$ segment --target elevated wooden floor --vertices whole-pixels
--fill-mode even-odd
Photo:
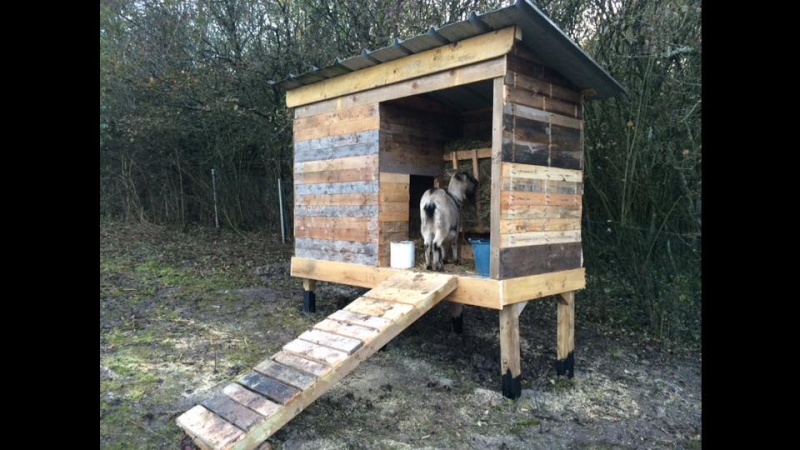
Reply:
[[[210,399],[192,408],[177,418],[177,424],[193,437],[197,445],[206,449],[254,449],[327,391],[337,382],[457,288],[458,278],[452,275],[406,271],[391,276],[341,310],[335,312],[288,344],[279,352],[255,366],[254,370],[228,385]]]

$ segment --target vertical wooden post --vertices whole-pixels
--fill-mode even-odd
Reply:
[[[557,310],[557,356],[556,371],[558,376],[565,375],[572,379],[574,375],[574,328],[575,304],[575,291],[562,293],[558,301]]]
[[[314,313],[316,310],[314,288],[315,290],[315,280],[311,279],[303,279],[304,299],[303,312],[308,313]]]
[[[508,398],[515,399],[519,398],[521,394],[521,373],[520,352],[519,329],[519,315],[522,309],[517,305],[505,305],[499,314],[500,320],[500,339],[501,361],[502,391],[503,395]]]
[[[460,263],[461,259],[461,241],[463,237],[463,220],[459,224],[455,245],[455,259],[454,263]],[[459,171],[458,151],[452,151],[452,162],[454,173],[454,175]],[[446,253],[447,249],[442,250]]]

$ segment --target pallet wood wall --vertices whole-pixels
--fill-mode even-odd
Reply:
[[[294,211],[295,255],[299,257],[371,265],[376,265],[378,257],[378,221],[380,188],[378,167],[379,137],[379,110],[377,102],[342,110],[310,114],[296,110],[294,124],[295,145],[294,158]]]
[[[506,98],[503,108],[502,162],[499,172],[501,179],[499,206],[500,216],[496,230],[499,234],[498,277],[504,279],[581,268],[583,264],[581,237],[581,224],[583,181],[583,121],[582,94],[556,72],[542,65],[536,56],[518,44],[507,58],[507,72],[504,78]]]

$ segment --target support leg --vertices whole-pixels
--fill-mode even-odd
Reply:
[[[450,309],[451,331],[457,334],[463,334],[463,304],[452,303]]]
[[[574,374],[574,328],[575,306],[575,293],[573,292],[562,293],[558,300],[557,311],[557,355],[556,371],[559,376],[565,375],[569,378],[573,378]]]
[[[525,303],[521,304],[511,305],[504,306],[500,313],[500,339],[501,361],[502,389],[503,395],[508,398],[515,399],[519,398],[521,394],[521,373],[520,352],[519,329],[519,315]]]
[[[304,279],[303,282],[304,295],[303,312],[308,313],[314,313],[316,310],[315,294],[314,292],[315,284],[315,280],[311,279]]]

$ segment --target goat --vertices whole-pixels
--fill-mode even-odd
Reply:
[[[423,194],[420,204],[421,232],[423,238],[426,270],[444,271],[445,245],[452,244],[453,261],[457,261],[457,246],[458,230],[460,222],[460,209],[465,198],[474,203],[478,185],[478,181],[471,175],[465,172],[457,172],[451,177],[447,190],[436,188],[429,189]],[[463,305],[453,303],[451,311],[451,318],[453,329],[456,333],[461,333],[463,329]]]

